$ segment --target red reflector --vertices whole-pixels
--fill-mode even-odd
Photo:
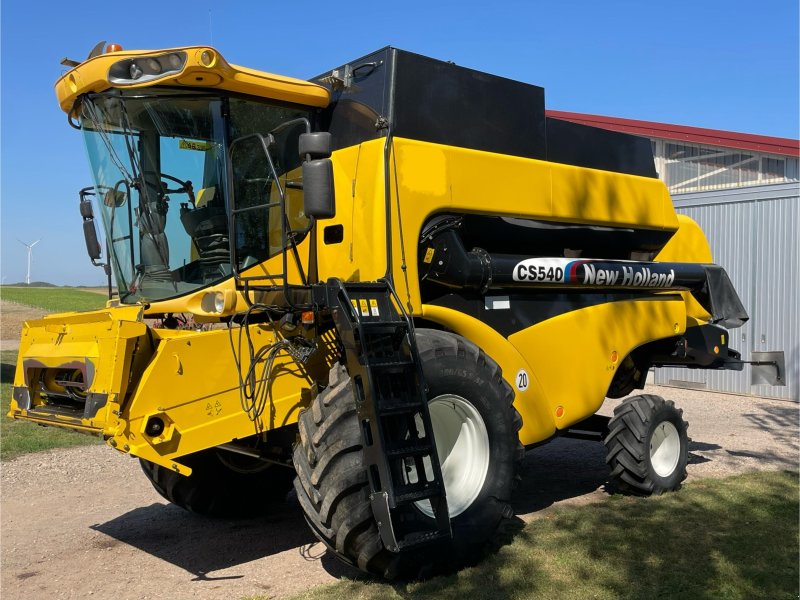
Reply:
[[[314,322],[314,312],[312,311],[304,311],[301,316],[301,320],[303,324],[308,325],[313,324]]]

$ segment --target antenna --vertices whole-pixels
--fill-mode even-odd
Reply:
[[[27,264],[26,285],[30,285],[31,258],[32,254],[32,248],[42,240],[40,239],[28,244],[18,239],[17,240],[27,248]]]

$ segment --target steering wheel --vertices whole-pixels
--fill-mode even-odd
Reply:
[[[179,187],[172,189],[161,183],[163,187],[159,191],[165,195],[177,193],[185,193],[188,197],[189,201],[194,208],[195,206],[195,197],[191,180],[186,180],[184,181],[174,176],[159,172],[158,175],[159,179],[166,180],[177,183]],[[150,175],[154,175],[157,173],[153,171],[145,171],[145,174]]]

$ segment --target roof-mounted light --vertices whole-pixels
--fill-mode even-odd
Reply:
[[[213,51],[209,50],[203,50],[199,56],[199,60],[202,65],[206,67],[213,67],[216,61],[216,55]]]
[[[182,51],[176,51],[154,56],[126,58],[115,63],[110,67],[108,74],[108,81],[115,85],[127,85],[140,84],[180,73],[187,61],[187,54]]]

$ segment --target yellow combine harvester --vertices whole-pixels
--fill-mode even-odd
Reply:
[[[103,310],[60,314],[29,322],[23,328],[10,417],[101,435],[113,449],[138,457],[150,482],[167,500],[198,513],[227,516],[262,513],[294,487],[312,531],[340,558],[376,575],[415,577],[471,562],[510,510],[509,501],[525,448],[566,434],[604,441],[612,476],[633,492],[648,494],[678,489],[686,475],[688,428],[674,404],[652,395],[628,397],[610,420],[595,415],[606,396],[623,397],[642,387],[649,367],[742,368],[725,328],[741,325],[748,318],[723,268],[714,265],[704,234],[691,219],[677,214],[654,170],[649,141],[546,118],[543,89],[387,47],[308,82],[230,65],[210,46],[131,52],[111,45],[72,67],[55,85],[60,106],[85,139],[95,185],[82,191],[80,206],[90,258],[108,262],[119,293]],[[102,253],[93,221],[98,210],[106,244]]]

